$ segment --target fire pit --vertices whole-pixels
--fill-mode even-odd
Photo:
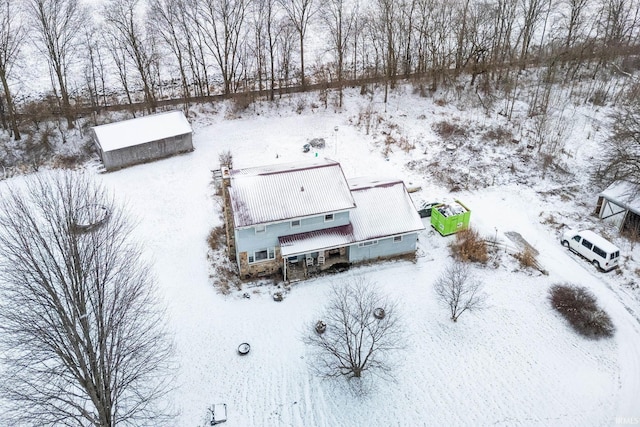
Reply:
[[[245,355],[249,353],[250,349],[250,345],[247,343],[241,343],[238,347],[237,352],[238,350],[238,354],[243,355]]]

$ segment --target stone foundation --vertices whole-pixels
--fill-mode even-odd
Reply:
[[[271,260],[267,260],[255,263],[249,264],[247,252],[239,252],[239,274],[242,279],[247,279],[273,275],[277,273],[281,270],[283,261],[280,252],[280,248],[276,248],[275,255],[275,259]]]

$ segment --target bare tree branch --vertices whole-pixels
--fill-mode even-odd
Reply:
[[[471,277],[471,273],[469,265],[461,262],[457,262],[448,266],[443,273],[434,284],[434,289],[439,300],[449,307],[451,319],[456,322],[462,313],[468,310],[481,309],[484,305],[487,296],[482,292],[482,283]]]
[[[39,175],[31,179],[23,190],[8,188],[0,204],[0,344],[3,352],[0,394],[8,409],[6,416],[12,422],[47,425],[97,425],[101,426],[158,424],[168,420],[170,415],[166,408],[156,407],[160,398],[170,390],[168,370],[171,366],[172,343],[165,331],[163,311],[159,310],[154,294],[154,280],[142,258],[140,248],[129,238],[133,226],[103,187],[92,182],[88,176],[70,172]]]
[[[400,320],[397,303],[379,293],[373,283],[360,279],[333,286],[328,304],[321,316],[322,321],[326,328],[321,334],[310,324],[311,333],[303,338],[304,342],[312,347],[314,354],[314,368],[319,375],[329,378],[334,377],[360,378],[366,372],[389,378],[395,363],[391,357],[397,350],[404,348],[404,329]]]

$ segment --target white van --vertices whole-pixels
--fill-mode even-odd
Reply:
[[[576,231],[568,230],[562,236],[561,243],[574,252],[583,256],[599,269],[606,271],[610,271],[618,266],[620,252],[618,248],[610,242],[589,230]]]

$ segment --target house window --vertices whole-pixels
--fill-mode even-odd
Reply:
[[[360,247],[366,247],[376,245],[378,244],[378,241],[376,240],[371,240],[373,241],[362,242],[357,245]]]
[[[264,225],[259,225],[255,226],[255,232],[256,234],[263,233],[266,231],[266,226]]]
[[[251,254],[248,258],[248,261],[250,264],[274,259],[275,257],[275,249],[273,248],[269,248],[263,250],[255,251],[252,256]]]
[[[393,241],[395,243],[397,243],[402,242],[403,238],[403,236],[394,236]]]
[[[333,221],[334,219],[334,214],[326,214],[324,217],[324,221],[326,222]]]
[[[291,228],[296,228],[300,227],[301,223],[301,221],[299,220],[292,220],[291,223]]]

